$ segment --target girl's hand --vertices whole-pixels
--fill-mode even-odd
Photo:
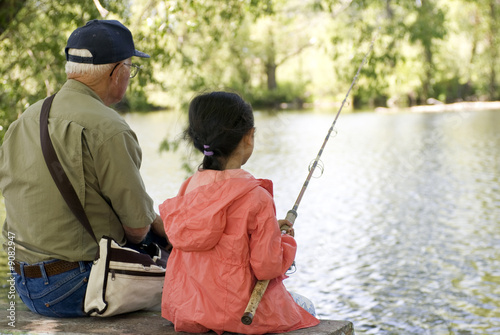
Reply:
[[[286,220],[278,220],[279,226],[280,224],[280,229],[282,232],[291,236],[294,237],[294,232],[293,225],[290,221]]]

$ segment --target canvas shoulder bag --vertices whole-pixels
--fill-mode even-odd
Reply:
[[[104,236],[98,242],[81,203],[59,160],[52,144],[48,130],[48,117],[55,94],[44,100],[40,117],[40,135],[42,151],[49,171],[64,199],[75,216],[98,245],[98,250],[91,269],[84,304],[84,311],[91,316],[105,317],[145,309],[157,309],[161,304],[161,298],[168,255],[167,251],[153,243],[144,248],[145,253],[129,248],[123,247],[110,237]]]

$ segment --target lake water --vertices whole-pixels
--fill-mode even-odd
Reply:
[[[399,114],[355,113],[340,115],[336,136],[331,138],[322,156],[324,173],[311,181],[299,208],[295,228],[299,247],[296,259],[297,270],[285,282],[288,289],[307,296],[315,303],[320,318],[352,321],[357,334],[500,334],[500,111],[462,112],[428,114],[407,113]],[[256,145],[254,153],[245,168],[257,177],[273,179],[278,218],[283,218],[293,205],[308,172],[307,168],[318,152],[336,111],[326,112],[285,112],[274,114],[256,112]],[[188,173],[182,166],[183,162],[195,168],[202,157],[181,146],[177,152],[158,152],[159,143],[165,138],[178,139],[185,121],[182,115],[171,112],[156,112],[147,115],[131,114],[124,116],[137,134],[143,150],[143,165],[141,169],[147,189],[158,205],[166,198],[174,196]],[[6,302],[6,283],[0,294],[0,302]],[[0,217],[6,216],[0,205]],[[5,272],[4,260],[0,271]]]

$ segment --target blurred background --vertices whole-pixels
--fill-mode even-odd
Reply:
[[[301,107],[335,104],[343,97],[370,42],[376,36],[374,49],[351,97],[354,108],[390,107],[432,103],[499,99],[499,95],[500,7],[498,0],[374,0],[199,0],[157,0],[95,1],[1,0],[0,5],[0,119],[3,130],[31,103],[57,91],[64,81],[64,48],[69,34],[76,28],[95,18],[117,19],[127,25],[133,33],[137,48],[150,54],[153,58],[136,60],[143,68],[142,75],[132,82],[126,100],[118,107],[125,111],[150,110],[154,108],[179,108],[191,98],[194,92],[207,89],[230,89],[238,91],[257,108],[286,106]]]
[[[257,127],[255,152],[244,168],[259,178],[273,179],[277,214],[280,219],[292,207],[313,161],[366,52],[373,46],[322,157],[323,174],[316,172],[300,205],[295,228],[298,243],[297,270],[285,282],[288,289],[308,296],[315,304],[320,318],[352,321],[357,334],[500,334],[500,123],[500,73],[499,56],[500,0],[379,0],[292,0],[162,1],[158,0],[96,1],[1,0],[0,11],[0,137],[27,106],[57,91],[65,81],[64,48],[70,32],[94,18],[118,19],[132,30],[137,49],[149,53],[152,59],[134,59],[143,69],[131,82],[125,100],[115,107],[136,132],[143,151],[142,176],[156,205],[175,195],[182,181],[201,163],[201,157],[180,140],[186,121],[186,105],[198,91],[220,89],[237,91],[254,107]],[[8,285],[1,277],[0,304],[6,305]],[[6,255],[0,250],[0,271],[7,276]],[[5,210],[0,196],[0,221],[5,220]]]

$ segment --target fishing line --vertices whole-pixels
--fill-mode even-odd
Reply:
[[[297,210],[304,194],[310,181],[313,176],[314,172],[319,164],[321,171],[320,177],[323,174],[324,168],[323,164],[320,161],[321,156],[328,141],[334,129],[339,116],[346,102],[349,95],[359,76],[360,72],[373,48],[374,43],[377,34],[375,34],[371,42],[368,50],[365,54],[363,59],[354,77],[342,103],[339,109],[336,114],[332,124],[315,159],[312,162],[309,167],[309,173],[293,206],[291,210],[288,211],[285,219],[293,223],[298,215]]]

